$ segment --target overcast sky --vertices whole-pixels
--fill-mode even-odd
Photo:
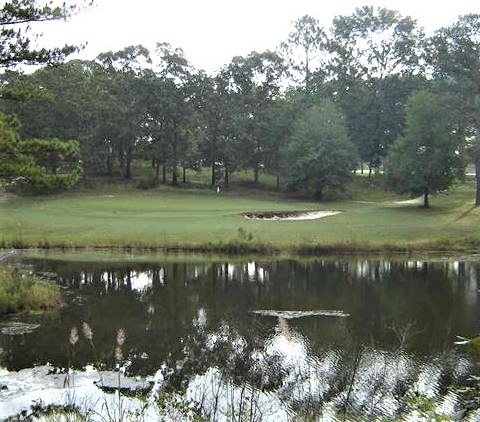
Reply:
[[[357,6],[369,5],[386,7],[414,17],[430,33],[440,27],[453,23],[459,15],[470,13],[480,13],[480,0],[435,1],[417,0],[372,0],[368,1],[348,0],[236,0],[96,0],[96,6],[74,17],[67,22],[42,24],[43,43],[50,46],[66,42],[76,44],[89,43],[80,57],[91,60],[100,52],[117,51],[128,45],[142,44],[153,51],[156,42],[169,42],[172,46],[183,48],[186,58],[195,66],[212,73],[238,55],[245,55],[254,50],[259,52],[269,49],[274,50],[287,36],[291,29],[293,21],[306,14],[316,17],[325,28],[330,27],[333,17],[342,14],[351,14]]]

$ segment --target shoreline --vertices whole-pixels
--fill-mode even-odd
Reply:
[[[100,253],[104,252],[115,253],[127,253],[139,254],[150,253],[169,254],[173,255],[180,254],[219,255],[237,257],[246,257],[252,255],[265,257],[272,256],[308,257],[329,256],[363,256],[367,255],[380,256],[428,256],[432,255],[451,256],[480,256],[480,242],[467,242],[467,246],[454,244],[450,245],[440,241],[427,244],[381,245],[338,244],[334,245],[324,244],[306,244],[294,246],[286,246],[263,243],[244,243],[240,242],[212,243],[200,245],[154,245],[110,244],[84,245],[46,244],[42,243],[29,245],[0,247],[0,263],[20,253],[37,251],[41,252],[82,253],[87,252]]]

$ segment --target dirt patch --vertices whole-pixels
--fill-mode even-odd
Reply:
[[[256,212],[249,212],[243,214],[245,218],[249,219],[269,221],[290,221],[313,220],[336,215],[341,213],[343,211],[333,210],[313,210],[309,211],[278,211]]]

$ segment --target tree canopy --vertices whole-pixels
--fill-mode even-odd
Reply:
[[[425,208],[429,208],[429,195],[449,188],[456,179],[464,177],[465,163],[463,158],[460,154],[461,139],[457,130],[455,117],[451,115],[444,98],[425,91],[417,91],[411,95],[408,101],[406,113],[406,127],[404,135],[396,140],[390,151],[385,164],[387,179],[391,187],[401,193],[409,193],[413,195],[423,195]]]
[[[79,11],[83,5],[92,4],[92,1],[73,4],[64,3],[60,6],[54,6],[50,3],[39,4],[37,0],[11,0],[4,2],[0,10],[0,67],[11,68],[23,64],[47,64],[60,62],[68,55],[78,50],[78,46],[67,45],[49,49],[32,47],[32,38],[38,37],[38,33],[34,33],[35,24],[48,21],[66,19]]]
[[[77,182],[83,171],[79,160],[80,147],[77,141],[62,141],[55,137],[49,140],[35,139],[24,140],[18,134],[19,124],[12,118],[0,113],[0,176],[16,184],[25,184],[37,191],[44,192],[72,186]],[[73,52],[78,50],[77,46],[66,45],[62,47],[48,49],[32,47],[32,39],[40,35],[33,33],[33,26],[37,23],[54,20],[65,19],[78,11],[81,6],[77,4],[54,6],[50,3],[39,5],[36,0],[11,0],[4,3],[0,9],[0,67],[9,69],[21,65],[32,65],[57,63]],[[33,83],[25,83],[25,79],[14,75],[13,79],[21,84],[3,87],[9,98],[30,98],[41,97]],[[7,73],[4,82],[13,75]]]
[[[347,131],[342,116],[331,101],[325,100],[308,108],[295,120],[293,132],[288,142],[289,170],[289,180],[292,187],[299,188],[311,187],[314,191],[316,198],[321,200],[326,189],[342,190],[352,173],[356,157],[354,145],[348,140]]]
[[[441,130],[448,130],[448,140],[455,136],[457,148],[445,148],[453,162],[459,157],[476,162],[478,182],[477,204],[480,204],[480,151],[478,147],[479,108],[478,63],[480,21],[477,15],[465,15],[449,27],[439,29],[433,37],[427,38],[415,19],[385,8],[363,7],[333,19],[331,28],[322,28],[317,19],[307,15],[296,20],[289,35],[277,51],[252,52],[244,56],[236,56],[212,76],[193,67],[181,48],[159,41],[152,52],[140,45],[127,46],[119,51],[105,52],[93,60],[78,60],[50,65],[73,51],[73,47],[62,47],[41,53],[30,48],[29,33],[22,28],[14,34],[7,29],[29,22],[36,23],[70,16],[88,3],[57,8],[50,5],[42,6],[32,0],[19,0],[6,3],[2,9],[4,36],[0,47],[12,54],[4,60],[6,71],[0,76],[1,96],[0,111],[16,115],[22,124],[15,128],[18,139],[77,139],[86,177],[102,175],[130,179],[135,176],[134,160],[148,161],[153,176],[149,184],[168,183],[179,184],[179,169],[183,169],[182,181],[186,181],[186,169],[210,168],[212,187],[222,184],[228,186],[233,173],[250,169],[255,185],[264,171],[276,177],[278,189],[305,187],[320,197],[326,191],[339,191],[352,171],[368,167],[370,174],[391,163],[391,157],[409,153],[407,143],[430,136],[421,132],[408,110],[418,107],[425,122],[434,117],[427,114],[428,102],[420,104],[419,95],[410,96],[418,90],[433,94],[431,109],[449,116]],[[390,165],[390,181],[398,184],[394,189],[412,192],[418,188],[408,188]],[[47,65],[29,74],[13,71],[13,67],[26,63]],[[429,184],[429,191],[444,190]],[[412,185],[421,185],[416,177]]]

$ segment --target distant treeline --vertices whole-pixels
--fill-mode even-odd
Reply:
[[[7,70],[1,77],[2,89],[1,112],[16,115],[21,123],[18,130],[21,139],[77,139],[86,176],[119,174],[128,179],[132,177],[133,158],[149,160],[152,166],[152,183],[178,183],[181,169],[211,168],[211,185],[228,184],[230,175],[237,170],[252,169],[255,183],[261,171],[284,178],[290,188],[310,188],[320,199],[325,190],[340,190],[353,171],[366,165],[368,173],[383,167],[390,183],[396,190],[428,194],[448,187],[462,172],[466,161],[475,162],[480,174],[480,149],[477,135],[480,121],[480,15],[464,15],[449,27],[439,29],[429,38],[414,19],[384,8],[362,7],[347,16],[335,16],[330,30],[323,29],[315,18],[306,15],[296,21],[288,38],[275,50],[235,57],[213,76],[194,68],[184,56],[183,51],[166,43],[158,43],[154,53],[141,46],[131,46],[117,52],[107,52],[90,61],[73,60],[63,64],[41,68],[30,75]],[[42,165],[56,172],[56,161],[45,159]]]

